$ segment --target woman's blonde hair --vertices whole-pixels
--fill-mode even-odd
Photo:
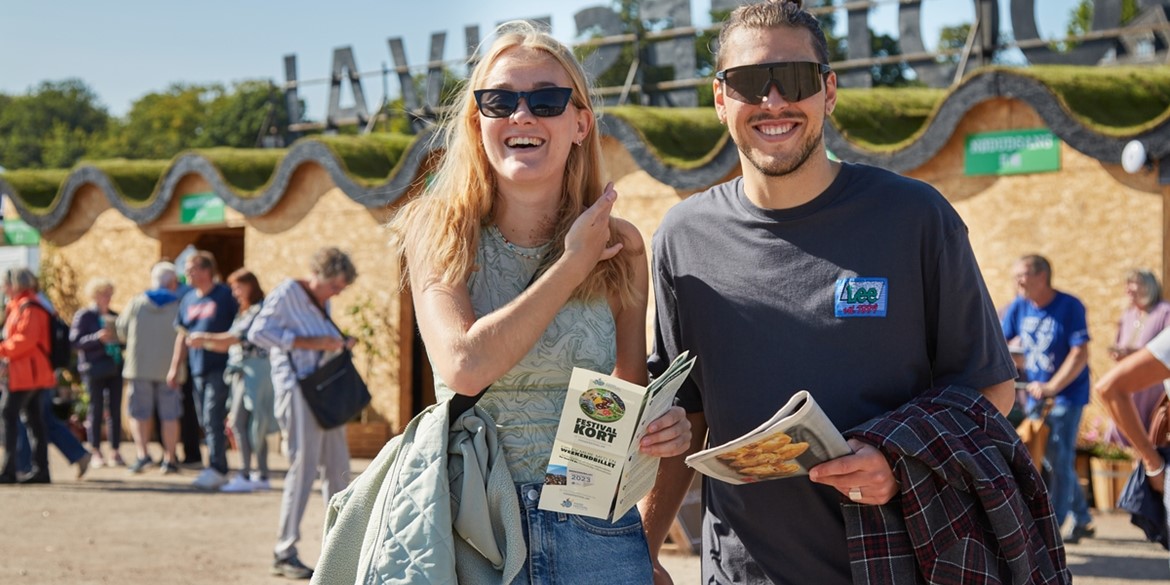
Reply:
[[[114,284],[112,280],[104,277],[95,277],[87,282],[84,288],[85,297],[93,301],[98,294],[104,292],[112,292],[114,288]]]
[[[430,182],[419,197],[405,204],[389,224],[394,255],[403,267],[403,283],[407,282],[409,269],[403,261],[407,245],[412,248],[411,258],[421,266],[430,267],[435,278],[448,283],[464,283],[475,268],[474,263],[481,228],[493,222],[496,181],[481,140],[480,116],[473,91],[481,88],[486,77],[504,53],[517,48],[543,52],[557,61],[568,75],[572,88],[572,105],[594,116],[586,74],[570,50],[546,32],[526,20],[503,23],[495,30],[495,39],[471,72],[444,121],[445,133],[442,158]],[[540,271],[548,267],[564,253],[564,237],[582,210],[598,200],[605,186],[601,177],[601,142],[595,124],[579,146],[571,147],[567,160],[559,214],[554,227],[550,250]],[[599,263],[574,294],[574,299],[594,298],[615,290],[624,306],[636,297],[630,254],[620,253],[615,258]],[[611,243],[620,240],[611,219]]]

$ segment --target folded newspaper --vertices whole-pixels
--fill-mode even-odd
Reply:
[[[842,435],[808,392],[803,390],[798,392],[768,420],[752,431],[727,443],[692,454],[685,461],[687,465],[708,476],[731,484],[743,484],[808,474],[808,469],[822,462],[853,453]]]
[[[574,514],[615,521],[621,517],[654,486],[660,458],[642,454],[638,447],[650,423],[667,412],[674,403],[675,394],[689,373],[694,361],[685,352],[676,358],[662,375],[645,387],[608,375],[579,368],[573,370],[538,507],[543,510]]]

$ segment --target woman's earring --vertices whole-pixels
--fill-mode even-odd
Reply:
[[[582,138],[578,138],[575,142],[576,146],[581,146],[583,142],[583,136]]]

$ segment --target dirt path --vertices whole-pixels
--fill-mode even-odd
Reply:
[[[93,469],[83,482],[73,479],[74,471],[55,451],[50,451],[55,483],[47,486],[0,486],[0,585],[89,585],[93,584],[154,585],[161,583],[177,585],[278,585],[289,581],[268,575],[279,510],[281,480],[287,463],[276,455],[271,462],[275,471],[273,491],[248,494],[208,494],[188,487],[197,472],[186,470],[179,476],[160,476],[156,469],[135,477],[123,468]],[[1170,582],[1166,550],[1145,540],[1124,514],[1097,514],[1098,536],[1066,548],[1067,560],[1079,585],[1108,585]],[[301,558],[313,566],[319,555],[324,508],[318,497],[310,503],[302,527]],[[700,581],[698,557],[663,556],[676,585],[697,585]],[[355,459],[352,465],[356,475],[369,461]],[[229,453],[230,464],[236,465],[235,453]],[[129,457],[131,449],[124,446],[123,455]]]
[[[227,585],[284,582],[268,574],[280,502],[280,491],[246,494],[208,494],[188,487],[197,472],[185,470],[178,476],[160,476],[156,469],[135,477],[123,468],[105,468],[91,471],[85,481],[77,482],[63,460],[55,459],[53,471],[57,481],[51,486],[8,487],[0,491],[0,516],[5,527],[0,533],[0,583],[11,585],[77,585],[115,583],[130,585],[165,583]],[[303,524],[302,557],[309,563],[318,557],[324,512],[322,505],[310,505]],[[286,468],[282,459],[277,476]]]
[[[247,494],[204,493],[189,487],[197,471],[185,470],[178,476],[161,476],[156,468],[136,477],[123,468],[92,469],[83,482],[74,480],[75,470],[53,450],[50,454],[54,484],[46,486],[0,486],[0,585],[80,585],[103,584],[136,585],[196,585],[277,584],[290,582],[268,574],[278,520],[282,477],[287,464],[283,457],[273,457],[273,491]],[[301,559],[313,566],[319,556],[324,507],[317,497],[309,505],[302,527]],[[697,585],[698,561],[693,557],[673,557],[669,561],[678,585]],[[356,475],[369,461],[355,459],[352,465]],[[130,460],[131,448],[123,446],[123,455]],[[229,463],[236,468],[235,453],[229,453]]]

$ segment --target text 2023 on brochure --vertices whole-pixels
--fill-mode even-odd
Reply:
[[[770,418],[754,430],[722,445],[704,450],[687,457],[686,464],[705,475],[733,484],[743,484],[808,474],[808,469],[822,462],[853,453],[851,449],[839,431],[823,412],[810,393],[801,390]]]
[[[658,470],[658,458],[644,455],[637,449],[649,423],[666,413],[673,404],[676,392],[694,364],[685,353],[677,357],[664,374],[645,387],[611,376],[579,368],[573,370],[538,507],[544,510],[583,515],[612,521],[619,518],[651,489]]]

